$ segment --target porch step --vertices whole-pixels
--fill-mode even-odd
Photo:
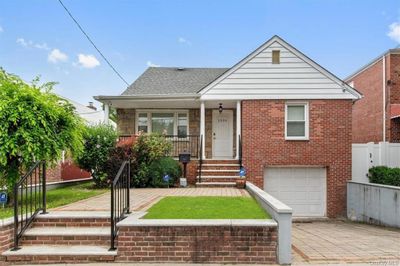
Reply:
[[[21,246],[30,245],[87,245],[110,246],[110,231],[109,227],[35,227],[33,228],[29,228],[24,234],[21,241]]]
[[[33,223],[32,227],[109,227],[111,223],[110,216],[110,212],[86,211],[54,211],[47,214],[42,214],[38,215]]]
[[[240,164],[235,164],[229,163],[231,164],[225,163],[226,164],[222,163],[216,163],[214,164],[206,163],[201,165],[204,167],[240,167]]]
[[[236,183],[234,182],[202,182],[200,183],[196,183],[196,187],[235,187],[236,185]]]
[[[235,179],[239,178],[239,176],[231,175],[201,175],[201,178],[204,179]],[[200,176],[195,177],[198,179],[199,179]]]
[[[24,246],[15,251],[11,250],[7,251],[1,254],[6,257],[6,261],[16,263],[24,263],[29,262],[29,264],[69,263],[86,262],[101,262],[114,261],[117,251],[108,251],[109,247],[103,246],[91,246],[69,245],[37,245],[33,246]]]
[[[237,173],[240,171],[236,169],[237,170],[225,169],[202,169],[201,173],[202,171],[203,173],[216,172],[230,172]],[[200,172],[200,170],[197,171]]]

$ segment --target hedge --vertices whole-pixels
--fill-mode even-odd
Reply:
[[[395,186],[400,186],[400,168],[391,168],[384,166],[377,166],[369,169],[369,181],[372,183]]]

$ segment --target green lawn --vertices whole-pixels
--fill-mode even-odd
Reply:
[[[89,182],[89,183],[67,186],[69,187],[58,188],[51,190],[47,191],[47,208],[49,209],[61,206],[78,201],[84,199],[104,193],[109,189],[93,189],[93,183]],[[13,216],[13,208],[6,208],[2,209],[0,206],[0,219],[7,218]]]
[[[269,214],[264,211],[252,197],[215,197],[213,196],[185,197],[170,196],[162,199],[148,210],[148,212],[144,217],[144,219],[266,219],[270,218]]]

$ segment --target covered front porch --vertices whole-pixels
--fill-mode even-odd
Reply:
[[[109,98],[103,102],[105,107],[105,121],[109,121],[109,112],[110,108],[116,109],[117,117],[117,127],[121,137],[128,136],[135,134],[155,132],[162,134],[166,138],[170,140],[173,145],[172,156],[176,157],[183,152],[190,152],[192,159],[215,160],[225,160],[240,159],[240,153],[239,149],[241,140],[240,136],[241,132],[241,101],[202,101],[195,97],[172,97],[152,98],[146,97],[146,99],[129,96],[118,96],[114,99]]]

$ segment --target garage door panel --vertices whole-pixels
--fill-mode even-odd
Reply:
[[[264,190],[292,208],[294,216],[325,216],[326,212],[326,168],[300,167],[283,167],[277,168],[267,168],[265,172],[264,181]]]

